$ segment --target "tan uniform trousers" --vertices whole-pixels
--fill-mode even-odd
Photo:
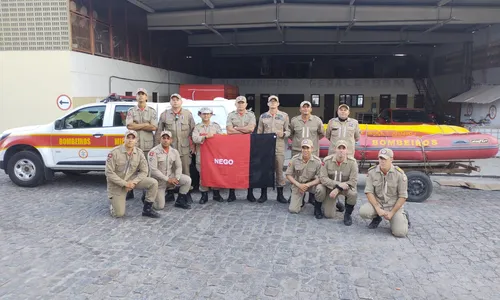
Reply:
[[[289,206],[289,212],[292,213],[298,213],[301,211],[302,207],[302,201],[304,194],[305,193],[301,193],[298,187],[294,185],[292,185],[291,190],[291,198]],[[313,194],[315,194],[316,199],[321,198],[319,199],[323,199],[325,196],[324,194],[325,190],[321,188],[319,183],[318,185],[311,187],[306,191]]]
[[[180,155],[180,157],[182,165],[182,174],[187,175],[189,178],[190,176],[190,166],[192,159],[192,158],[191,154],[187,154],[183,155]]]
[[[408,230],[408,220],[405,213],[403,208],[400,208],[394,215],[390,221],[391,230],[393,235],[397,237],[406,237]],[[361,218],[370,220],[378,216],[375,209],[371,203],[366,203],[361,206],[359,211]]]
[[[158,181],[158,190],[155,203],[153,204],[154,209],[159,210],[163,210],[165,206],[165,193],[167,189],[172,191],[177,186],[164,181]],[[180,188],[178,193],[186,195],[189,191],[191,186],[192,179],[189,176],[182,174],[180,177],[179,184]]]
[[[209,187],[202,186],[201,181],[201,168],[200,164],[196,164],[196,168],[200,174],[199,191],[202,192],[207,192],[209,191]],[[212,187],[212,190],[219,190],[219,188],[216,188]]]
[[[112,207],[112,215],[115,217],[122,217],[125,215],[126,205],[126,198],[127,192],[125,187],[122,187],[121,190],[115,190],[113,194],[109,195],[109,199],[111,203]],[[146,195],[145,202],[154,202],[156,198],[158,189],[158,184],[157,180],[149,177],[147,177],[139,182],[135,187],[135,189],[146,189]]]
[[[357,197],[357,192],[350,189],[346,191],[342,191],[338,193],[335,199],[331,198],[329,195],[332,191],[332,189],[329,189],[323,185],[319,184],[319,189],[324,190],[320,193],[324,194],[324,198],[317,198],[316,200],[323,203],[322,208],[325,218],[333,218],[337,210],[336,205],[337,200],[338,196],[343,195],[345,199],[346,204],[352,205],[356,205]]]
[[[275,169],[276,185],[277,187],[281,187],[285,186],[285,179],[283,174],[284,160],[284,154],[276,154],[275,157]]]

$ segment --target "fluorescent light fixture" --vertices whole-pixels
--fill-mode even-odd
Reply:
[[[393,56],[398,57],[403,57],[407,56],[407,54],[401,53],[396,53],[398,54],[393,54]]]

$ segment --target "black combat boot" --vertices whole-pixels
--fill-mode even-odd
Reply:
[[[368,226],[369,229],[373,229],[377,228],[382,220],[382,217],[378,216],[377,217],[376,216]]]
[[[218,190],[213,190],[213,200],[219,202],[224,202],[224,200],[222,196],[220,195],[220,191]]]
[[[174,190],[167,190],[165,196],[165,202],[170,202],[175,201],[175,199]]]
[[[309,197],[308,200],[309,198],[308,202],[314,206],[316,201],[315,196],[315,194],[311,193],[309,193]]]
[[[253,194],[253,188],[249,188],[248,191],[247,196],[247,200],[251,202],[256,202],[256,199]]]
[[[284,199],[283,192],[283,187],[278,187],[277,190],[277,201],[281,203],[288,203],[287,199],[285,197]]]
[[[133,190],[129,190],[131,191],[128,191],[126,196],[126,200],[134,199],[135,195],[134,197],[134,193]]]
[[[322,207],[322,203],[317,201],[315,201],[314,206],[314,214],[316,219],[321,219],[323,218]]]
[[[143,204],[145,203],[146,193],[146,191],[143,191],[143,193],[141,197],[141,200]]]
[[[187,199],[187,203],[190,204],[194,203],[193,202],[191,194],[191,191],[189,191],[186,195]]]
[[[179,194],[175,203],[174,206],[177,207],[185,209],[191,209],[191,207],[187,202],[187,196],[184,194]]]
[[[408,211],[403,212],[405,213],[408,223],[408,228],[412,227],[411,226],[411,224],[409,215]]]
[[[344,215],[344,224],[347,226],[351,226],[352,224],[352,219],[351,215],[353,211],[354,207],[354,205],[350,205],[346,203],[346,207]]]
[[[342,212],[344,212],[345,209],[344,204],[339,201],[337,201],[336,204],[337,211]]]
[[[235,190],[234,189],[230,189],[229,192],[229,196],[227,200],[227,202],[232,202],[236,200]]]
[[[267,188],[261,188],[261,195],[259,199],[256,201],[259,203],[263,203],[267,201],[268,200],[267,197]]]
[[[201,196],[202,195],[199,201],[200,204],[204,204],[208,202],[208,192],[201,192]]]
[[[143,210],[142,215],[143,216],[149,217],[152,218],[160,218],[160,214],[159,214],[152,209],[153,202],[144,202]]]

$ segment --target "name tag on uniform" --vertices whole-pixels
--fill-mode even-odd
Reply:
[[[354,128],[354,123],[348,123],[348,127],[350,128]]]

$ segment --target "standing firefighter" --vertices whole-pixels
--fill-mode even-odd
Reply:
[[[301,115],[293,117],[290,122],[290,136],[292,139],[292,157],[296,155],[301,153],[301,144],[302,140],[306,139],[310,139],[313,143],[314,151],[312,154],[319,157],[319,140],[323,138],[325,134],[323,123],[321,119],[317,116],[311,114],[312,110],[311,102],[307,101],[303,101],[300,105],[300,109]]]
[[[149,167],[151,171],[151,177],[158,181],[158,191],[154,208],[160,210],[164,209],[165,203],[165,191],[167,191],[167,197],[170,197],[169,201],[175,201],[174,190],[176,186],[180,186],[178,198],[175,203],[176,207],[187,209],[191,208],[187,201],[187,195],[191,186],[191,179],[189,176],[182,174],[182,162],[178,150],[170,147],[172,139],[171,140],[172,133],[169,131],[163,131],[161,134],[161,143],[153,148],[148,155]]]
[[[383,218],[389,221],[392,233],[395,237],[404,237],[408,234],[409,221],[408,214],[403,207],[408,197],[407,189],[408,187],[407,177],[402,169],[392,164],[393,158],[393,150],[386,148],[379,150],[379,165],[373,167],[369,170],[366,181],[365,192],[369,202],[361,206],[360,211],[360,216],[364,219],[370,219],[373,221],[367,226],[371,229],[377,228]]]
[[[319,199],[323,199],[325,190],[320,188],[319,184],[320,182],[319,176],[322,163],[319,157],[313,155],[314,149],[313,142],[309,139],[304,139],[301,143],[301,154],[294,155],[289,163],[286,173],[286,177],[292,185],[291,190],[292,190],[291,199],[289,206],[289,211],[292,213],[300,213],[302,206],[302,200],[305,192],[309,192],[317,195]],[[318,205],[322,205],[318,201]]]
[[[334,154],[325,157],[324,164],[321,169],[320,179],[322,188],[327,190],[324,192],[325,198],[318,200],[323,202],[322,206],[324,213],[327,218],[333,218],[335,211],[335,204],[339,195],[345,196],[345,204],[344,223],[347,227],[352,225],[352,219],[351,215],[357,200],[357,188],[358,166],[356,160],[352,157],[347,157],[347,142],[343,140],[337,140]],[[321,214],[321,206],[318,212],[317,217]]]
[[[196,145],[196,167],[200,175],[200,190],[202,195],[199,201],[200,204],[205,204],[208,200],[208,187],[202,186],[201,163],[201,154],[200,147],[206,139],[210,139],[217,134],[222,134],[222,130],[219,124],[210,121],[214,111],[210,108],[205,107],[200,110],[202,122],[197,124],[194,129],[192,137],[193,141]],[[214,201],[223,202],[224,200],[221,196],[218,188],[212,187]]]
[[[347,153],[349,156],[354,157],[355,149],[355,143],[359,140],[360,136],[360,130],[359,125],[357,120],[348,117],[350,110],[349,106],[346,104],[341,104],[338,108],[337,115],[338,113],[338,117],[330,119],[326,130],[326,138],[330,140],[330,144],[328,152],[328,155],[334,154],[336,142],[339,140],[343,140],[347,142],[348,147],[347,148],[348,152]]]
[[[236,98],[236,104],[237,110],[229,113],[227,118],[226,129],[228,134],[250,134],[254,131],[256,124],[256,119],[254,113],[246,110],[247,104],[247,100],[245,96],[240,96]],[[247,200],[251,202],[255,202],[256,200],[253,194],[253,189],[249,187],[247,196]],[[229,193],[228,202],[236,201],[235,189],[230,189]]]
[[[143,151],[135,146],[138,133],[132,130],[128,130],[125,134],[124,144],[113,148],[108,155],[105,168],[105,173],[107,181],[107,185],[108,197],[111,203],[110,212],[113,217],[122,217],[125,215],[126,203],[126,196],[128,192],[136,188],[142,189],[146,189],[146,193],[142,215],[153,218],[160,218],[159,214],[154,211],[152,207],[156,197],[158,187],[158,183],[155,179],[147,177],[148,173],[148,165],[145,157]]]
[[[186,109],[182,109],[182,97],[178,94],[171,94],[170,101],[171,107],[160,114],[158,129],[156,132],[156,143],[159,144],[161,140],[160,134],[165,130],[170,131],[172,134],[171,138],[172,142],[171,146],[179,151],[181,162],[182,160],[182,173],[190,177],[190,166],[192,155],[195,151],[194,146],[190,146],[190,140],[195,124],[192,113]],[[188,195],[188,203],[192,202],[189,192]],[[167,201],[170,199],[167,194]]]
[[[283,175],[283,171],[285,147],[285,139],[290,136],[289,125],[289,118],[287,113],[278,110],[279,104],[279,98],[273,95],[268,98],[269,111],[260,116],[259,120],[257,134],[268,133],[275,133],[277,136],[276,142],[275,167],[276,181],[278,194],[277,197],[277,201],[281,203],[285,203],[289,202],[283,197],[283,189],[285,182]],[[261,188],[261,196],[258,200],[259,204],[267,201],[267,188]]]
[[[148,95],[147,89],[139,88],[136,94],[137,106],[130,108],[127,113],[126,122],[127,129],[136,131],[138,135],[137,138],[138,146],[144,153],[145,156],[154,145],[154,136],[153,131],[157,130],[158,126],[156,110],[147,105]],[[126,198],[130,199],[134,198],[133,190],[130,190]],[[144,201],[145,194],[143,194],[143,199]]]

